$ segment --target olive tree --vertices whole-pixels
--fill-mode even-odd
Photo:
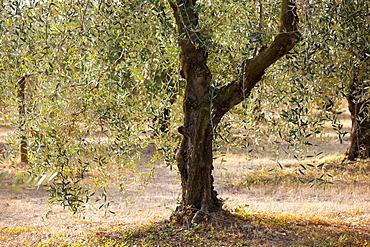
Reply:
[[[334,108],[338,108],[343,98],[347,99],[352,124],[347,152],[345,154],[346,159],[351,160],[358,158],[369,158],[369,146],[370,142],[369,127],[369,97],[367,91],[369,78],[368,76],[369,66],[368,62],[369,52],[368,46],[369,42],[369,37],[368,32],[370,23],[368,18],[369,12],[367,1],[362,0],[350,1],[342,1],[333,0],[329,1],[324,1],[318,4],[311,4],[307,9],[307,18],[304,25],[310,34],[307,38],[307,64],[302,68],[302,72],[308,71],[310,76],[304,79],[313,78],[317,84],[316,89],[319,93],[316,95],[326,103],[324,111],[331,111],[335,114],[339,112]],[[345,134],[338,129],[342,138]]]
[[[175,158],[181,178],[182,192],[181,203],[176,212],[189,212],[193,222],[201,222],[204,216],[221,209],[222,204],[213,186],[213,151],[215,134],[225,115],[251,95],[269,67],[292,50],[301,37],[298,31],[298,18],[295,3],[287,0],[281,0],[280,24],[270,30],[269,36],[260,34],[259,25],[250,25],[253,14],[257,23],[260,18],[252,3],[215,1],[177,0],[139,1],[91,1],[79,2],[29,1],[26,5],[4,0],[2,10],[4,27],[2,31],[1,81],[6,82],[13,99],[8,106],[15,108],[17,100],[16,82],[26,74],[33,74],[37,85],[32,90],[38,93],[26,95],[28,100],[24,128],[27,134],[29,161],[32,172],[41,174],[52,170],[53,183],[47,188],[52,198],[76,212],[78,208],[85,205],[96,191],[100,193],[98,200],[103,201],[102,206],[109,205],[106,188],[113,181],[124,192],[125,181],[131,181],[137,164],[154,163],[158,155],[165,154],[164,159],[169,162],[175,162],[170,155],[178,141],[174,133],[176,126],[181,139]],[[154,144],[158,151],[148,160],[141,159],[140,152]],[[279,5],[272,0],[270,10],[277,10]],[[230,45],[231,35],[237,40],[238,44]],[[235,28],[227,28],[226,18]],[[151,176],[151,170],[146,169],[147,176]],[[178,98],[183,100],[181,108]],[[95,189],[92,193],[89,186]]]
[[[359,1],[344,1],[332,12],[337,11],[336,19],[338,27],[337,42],[340,48],[338,56],[342,59],[339,60],[339,71],[345,72],[342,74],[346,86],[344,90],[348,103],[349,110],[351,114],[352,127],[350,133],[351,134],[346,155],[347,160],[353,160],[357,158],[370,158],[370,109],[368,89],[370,85],[369,80],[370,63],[369,62],[370,53],[369,46],[370,39],[369,30],[370,26],[369,17],[369,7],[367,1],[357,0]]]
[[[319,138],[323,130],[329,128],[322,125],[329,120],[333,129],[337,132],[339,141],[347,140],[346,133],[340,120],[343,99],[347,99],[352,123],[349,140],[348,148],[345,154],[346,159],[353,160],[357,158],[368,158],[369,134],[368,127],[369,123],[368,104],[369,97],[366,88],[368,88],[369,26],[368,16],[370,12],[366,1],[361,0],[355,1],[343,1],[332,0],[316,2],[299,1],[301,17],[300,31],[304,37],[303,41],[300,46],[295,48],[293,54],[289,54],[287,61],[280,64],[280,69],[289,68],[285,73],[277,73],[271,72],[275,78],[288,78],[283,85],[278,88],[278,94],[273,91],[274,83],[264,83],[269,87],[262,92],[262,97],[268,98],[270,102],[275,102],[280,116],[278,120],[293,126],[291,130],[277,126],[277,132],[288,142],[293,142],[298,139],[305,140],[307,136],[313,138]],[[265,112],[277,111],[270,107]],[[313,130],[308,134],[309,127]],[[289,134],[284,136],[284,131]]]
[[[259,53],[249,60],[245,60],[241,65],[242,71],[238,78],[221,87],[212,88],[212,74],[207,63],[208,53],[205,43],[206,35],[199,26],[202,16],[198,16],[196,1],[188,0],[169,1],[173,10],[176,22],[180,49],[181,75],[186,81],[183,106],[184,116],[184,124],[177,129],[182,136],[181,144],[177,152],[176,157],[178,168],[181,175],[182,195],[182,201],[177,211],[192,209],[192,222],[199,222],[203,220],[204,216],[221,208],[221,204],[214,189],[212,172],[213,168],[212,143],[214,131],[224,115],[232,108],[248,97],[254,87],[261,79],[267,68],[290,51],[300,39],[300,35],[297,30],[298,19],[294,3],[283,0],[281,6],[281,15],[279,31],[269,47],[261,47]]]
[[[354,160],[357,158],[370,158],[370,127],[369,98],[367,90],[369,87],[369,77],[368,72],[370,68],[369,63],[369,55],[365,53],[365,57],[361,60],[359,65],[354,68],[355,70],[353,77],[350,82],[348,88],[347,99],[352,123],[350,140],[348,148],[346,155],[348,160]]]

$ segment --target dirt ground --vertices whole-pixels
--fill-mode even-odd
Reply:
[[[101,229],[113,229],[118,226],[131,228],[167,219],[176,207],[180,194],[180,178],[176,171],[159,164],[155,170],[155,175],[150,183],[142,190],[138,191],[133,187],[130,192],[131,196],[129,201],[122,193],[113,190],[109,191],[113,202],[110,208],[116,214],[106,214],[102,211],[94,209],[98,205],[90,205],[82,214],[74,215],[60,206],[47,204],[48,195],[44,188],[15,190],[8,187],[13,182],[10,175],[0,183],[0,246],[36,246],[42,244],[46,247],[49,240],[61,234],[66,239],[77,239],[91,232],[95,232]],[[364,172],[357,175],[346,176],[346,173],[337,173],[330,179],[335,183],[324,186],[312,186],[298,183],[272,182],[285,174],[275,173],[278,169],[277,161],[262,156],[249,159],[242,153],[230,153],[225,157],[227,162],[215,161],[215,188],[221,198],[225,200],[225,207],[232,210],[240,208],[252,214],[258,212],[273,215],[287,215],[311,217],[319,217],[323,219],[329,219],[363,229],[370,229],[370,184],[369,173]],[[334,140],[324,145],[316,147],[325,151],[322,159],[337,157],[344,153],[347,143],[340,143]],[[278,161],[285,169],[290,170],[299,165],[296,160],[281,156]],[[0,172],[8,169],[7,165],[0,165]],[[254,179],[257,181],[245,184],[246,179]],[[6,136],[0,136],[0,143],[4,141]]]
[[[179,175],[174,171],[160,165],[156,168],[154,178],[144,190],[137,194],[133,193],[130,202],[121,194],[112,190],[112,198],[114,202],[110,209],[116,213],[105,215],[103,211],[89,209],[79,215],[74,216],[68,211],[57,205],[50,205],[46,203],[48,196],[46,191],[42,188],[35,189],[13,190],[8,188],[6,181],[0,184],[0,229],[4,230],[29,231],[30,235],[26,238],[34,238],[33,243],[46,243],[51,235],[61,234],[72,239],[97,229],[108,228],[119,226],[136,226],[158,221],[168,218],[176,206],[177,201],[180,195],[180,188]],[[241,208],[251,212],[265,212],[270,214],[289,215],[305,215],[337,220],[359,227],[370,227],[370,181],[364,181],[360,178],[352,183],[338,179],[333,185],[308,187],[308,185],[292,184],[257,184],[249,186],[240,186],[241,182],[246,178],[246,174],[264,170],[277,165],[267,159],[257,159],[249,161],[237,155],[229,154],[226,163],[215,164],[215,186],[221,198],[225,199],[225,206],[230,209]],[[13,240],[0,237],[0,246],[16,246],[21,242],[16,233]],[[281,164],[293,164],[293,160],[284,160]],[[345,143],[339,146],[341,152],[345,147]]]

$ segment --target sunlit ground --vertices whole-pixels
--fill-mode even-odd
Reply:
[[[319,221],[343,224],[338,228],[349,227],[353,229],[370,229],[370,183],[370,162],[353,162],[343,167],[341,160],[347,144],[333,140],[313,148],[324,152],[321,156],[300,161],[284,156],[272,159],[261,154],[251,157],[239,152],[229,151],[223,161],[215,159],[215,188],[225,203],[225,207],[233,212],[238,212],[250,219],[258,222],[265,217],[286,222],[303,220],[312,222]],[[101,246],[93,243],[89,236],[93,236],[102,231],[106,234],[111,231],[117,234],[116,229],[120,232],[168,219],[175,208],[180,195],[180,181],[176,170],[171,170],[163,165],[158,164],[155,170],[155,175],[151,182],[140,191],[134,183],[126,188],[129,198],[113,189],[110,190],[112,202],[110,209],[115,215],[96,209],[97,205],[89,205],[85,211],[77,215],[73,215],[68,211],[57,205],[50,205],[46,203],[48,196],[44,188],[15,190],[8,187],[12,183],[10,175],[0,185],[0,246],[7,246],[52,246],[89,243],[93,246]],[[1,171],[9,169],[8,164],[2,164]],[[135,241],[130,234],[127,241]],[[108,239],[104,246],[110,246]],[[306,164],[312,164],[313,168]]]

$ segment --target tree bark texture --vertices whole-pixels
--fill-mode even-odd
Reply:
[[[23,76],[18,82],[18,99],[19,117],[19,121],[20,141],[20,148],[19,146],[20,152],[20,162],[26,164],[28,163],[28,159],[27,142],[25,125],[26,123],[25,116],[26,118],[26,113],[25,90],[26,86],[27,76]]]
[[[186,85],[183,105],[184,117],[184,123],[178,130],[182,137],[182,141],[175,157],[177,161],[179,171],[181,175],[182,195],[182,201],[177,211],[191,210],[192,223],[197,223],[203,220],[204,216],[221,208],[221,203],[213,186],[213,178],[212,174],[213,166],[212,148],[213,132],[222,118],[231,108],[244,100],[250,93],[252,89],[261,78],[268,67],[291,50],[300,39],[297,29],[298,20],[296,14],[294,5],[286,0],[282,0],[282,11],[280,31],[269,48],[263,47],[258,54],[250,60],[243,62],[243,73],[240,78],[221,88],[213,89],[211,85],[212,76],[207,64],[207,49],[201,41],[202,34],[194,31],[198,25],[198,17],[193,8],[197,0],[177,0],[169,2],[173,10],[178,29],[179,43],[181,50],[180,56],[181,70],[180,74],[186,81]]]
[[[347,159],[352,161],[358,158],[370,158],[370,104],[368,96],[368,89],[370,86],[369,78],[368,74],[370,70],[369,61],[369,57],[365,55],[365,57],[361,63],[356,69],[355,74],[351,82],[350,81],[349,93],[347,94],[347,98],[352,124],[348,148],[347,150],[346,157]]]

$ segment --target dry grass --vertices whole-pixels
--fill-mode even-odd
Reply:
[[[226,181],[218,183],[219,187],[218,190],[223,197],[227,199],[226,204],[231,208],[235,208],[246,205],[246,210],[253,212],[267,212],[271,214],[279,214],[284,215],[288,214],[297,216],[306,215],[312,215],[327,219],[336,220],[347,223],[356,224],[364,224],[370,226],[370,200],[367,196],[370,192],[370,176],[369,172],[370,168],[368,162],[357,162],[344,167],[340,163],[340,158],[338,158],[320,168],[307,168],[304,176],[295,170],[301,165],[290,165],[289,168],[278,169],[270,172],[262,167],[250,170],[245,173],[247,176],[237,178],[229,185]],[[301,183],[298,179],[309,181],[322,177],[319,181]],[[226,176],[231,177],[230,173]]]
[[[190,228],[175,225],[166,221],[176,206],[177,200],[180,195],[179,175],[160,164],[156,168],[154,178],[145,189],[137,193],[134,187],[127,187],[132,196],[130,202],[120,193],[110,190],[113,202],[111,209],[116,214],[106,215],[100,211],[90,209],[77,216],[73,216],[58,205],[46,205],[47,193],[43,188],[28,190],[11,190],[6,186],[12,181],[9,176],[5,182],[0,183],[0,246],[74,246],[78,245],[93,246],[274,246],[367,246],[370,241],[370,167],[369,162],[353,162],[346,165],[342,165],[340,154],[344,152],[346,145],[333,141],[320,147],[313,147],[313,151],[326,151],[321,157],[297,161],[285,156],[275,157],[274,161],[262,156],[250,159],[241,153],[228,153],[225,162],[215,161],[215,186],[220,195],[225,201],[225,207],[235,214],[223,217],[220,225],[207,225]],[[300,182],[314,180],[311,184]],[[318,186],[322,181],[330,182]],[[3,165],[0,170],[8,168]],[[301,174],[298,169],[306,174]]]
[[[216,240],[208,236],[209,227],[193,230],[174,226],[162,220],[168,219],[176,205],[176,200],[179,195],[180,187],[177,174],[162,166],[157,167],[156,174],[153,180],[141,194],[133,195],[134,202],[129,203],[116,192],[112,194],[115,201],[111,208],[117,214],[105,216],[103,212],[88,210],[79,216],[73,216],[57,205],[49,206],[45,204],[47,196],[43,189],[14,191],[1,186],[0,195],[1,220],[0,225],[0,246],[7,246],[54,246],[65,245],[108,246],[120,243],[124,246],[131,246],[135,244],[151,246],[161,246],[165,243],[177,243],[181,246],[191,246],[200,243],[207,246],[217,246],[247,243],[256,246],[286,246],[295,239],[305,246],[311,246],[308,241],[312,236],[306,232],[307,238],[301,236],[306,228],[318,235],[312,243],[331,237],[333,242],[337,233],[344,239],[364,241],[370,236],[370,200],[367,196],[370,191],[368,170],[370,166],[366,162],[351,164],[347,167],[341,166],[336,158],[331,158],[324,167],[310,172],[309,176],[321,176],[322,172],[332,174],[332,184],[310,187],[310,185],[290,181],[299,175],[294,170],[297,164],[290,160],[283,162],[284,168],[278,172],[267,172],[273,164],[260,160],[249,161],[230,155],[229,159],[215,170],[216,188],[222,198],[224,198],[226,207],[242,216],[242,220],[238,219],[233,227],[213,227]],[[248,185],[244,187],[247,176],[241,174],[248,174],[252,179]],[[320,233],[324,228],[332,235],[321,236]],[[326,246],[352,246],[350,245],[322,245]],[[183,245],[185,240],[190,245]],[[53,211],[45,215],[51,208]],[[265,245],[264,238],[268,240]],[[228,166],[227,170],[222,168]],[[161,242],[164,238],[166,242]]]

